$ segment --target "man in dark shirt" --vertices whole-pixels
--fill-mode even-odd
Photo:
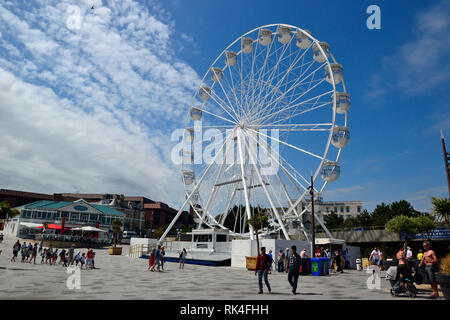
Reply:
[[[299,269],[301,264],[301,259],[299,255],[296,251],[296,247],[294,244],[291,248],[292,250],[292,254],[288,256],[287,264],[288,276],[288,280],[292,288],[292,292],[295,296],[296,292],[299,273]]]
[[[258,255],[256,268],[255,271],[255,275],[258,274],[259,287],[259,291],[258,294],[262,294],[263,293],[263,289],[262,278],[264,275],[264,281],[268,289],[269,293],[271,292],[271,288],[269,283],[268,280],[268,271],[271,265],[272,261],[270,257],[270,256],[265,253],[265,247],[261,247],[261,253],[262,254]]]

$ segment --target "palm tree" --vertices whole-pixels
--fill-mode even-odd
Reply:
[[[5,200],[1,202],[0,203],[0,219],[7,219],[12,218],[20,214],[20,211],[14,208],[11,208],[10,204]]]
[[[258,212],[252,215],[250,219],[247,220],[247,224],[251,225],[253,227],[256,234],[257,246],[257,253],[259,256],[260,248],[259,239],[258,235],[258,231],[263,228],[268,226],[268,219],[267,215],[263,212],[262,211],[258,211]]]
[[[431,201],[433,205],[433,212],[439,219],[443,219],[444,220],[448,230],[450,230],[450,198],[441,198],[433,197],[432,196]]]
[[[114,248],[116,247],[117,243],[117,235],[120,231],[122,226],[122,220],[120,219],[116,219],[112,221],[112,228],[114,232]]]

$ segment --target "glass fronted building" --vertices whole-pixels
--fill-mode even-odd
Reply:
[[[25,229],[30,229],[20,223],[35,223],[40,224],[44,223],[61,225],[65,217],[65,228],[70,228],[86,226],[96,226],[107,231],[112,231],[111,225],[113,220],[118,219],[124,220],[125,214],[105,205],[93,204],[81,199],[73,202],[42,200],[15,208],[20,211],[21,214],[5,222],[5,232],[17,236],[21,235]]]

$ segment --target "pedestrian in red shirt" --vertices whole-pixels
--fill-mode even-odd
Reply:
[[[271,292],[271,288],[269,283],[268,280],[268,271],[272,263],[272,258],[271,260],[270,256],[265,253],[265,247],[261,247],[261,253],[258,257],[257,259],[257,263],[255,271],[255,275],[258,274],[259,287],[259,291],[258,294],[262,294],[263,292],[263,288],[262,279],[264,276],[264,281],[268,289],[269,293]]]

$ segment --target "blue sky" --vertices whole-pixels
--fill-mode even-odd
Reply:
[[[0,9],[0,133],[3,138],[0,147],[0,187],[40,192],[108,192],[144,195],[177,206],[183,199],[179,168],[169,162],[172,143],[168,138],[170,132],[181,125],[196,86],[213,61],[227,45],[246,32],[259,26],[274,23],[286,23],[310,30],[317,39],[328,42],[335,57],[344,67],[346,86],[353,100],[348,119],[352,139],[341,156],[341,178],[326,188],[325,200],[361,200],[372,210],[377,203],[408,199],[418,210],[429,210],[429,196],[448,197],[444,170],[439,129],[450,142],[449,76],[450,26],[450,1],[205,1],[114,1],[84,0],[80,1],[1,1]],[[65,28],[68,5],[78,5],[82,8],[83,27],[76,31]],[[381,30],[368,30],[366,8],[373,3],[381,8]]]

